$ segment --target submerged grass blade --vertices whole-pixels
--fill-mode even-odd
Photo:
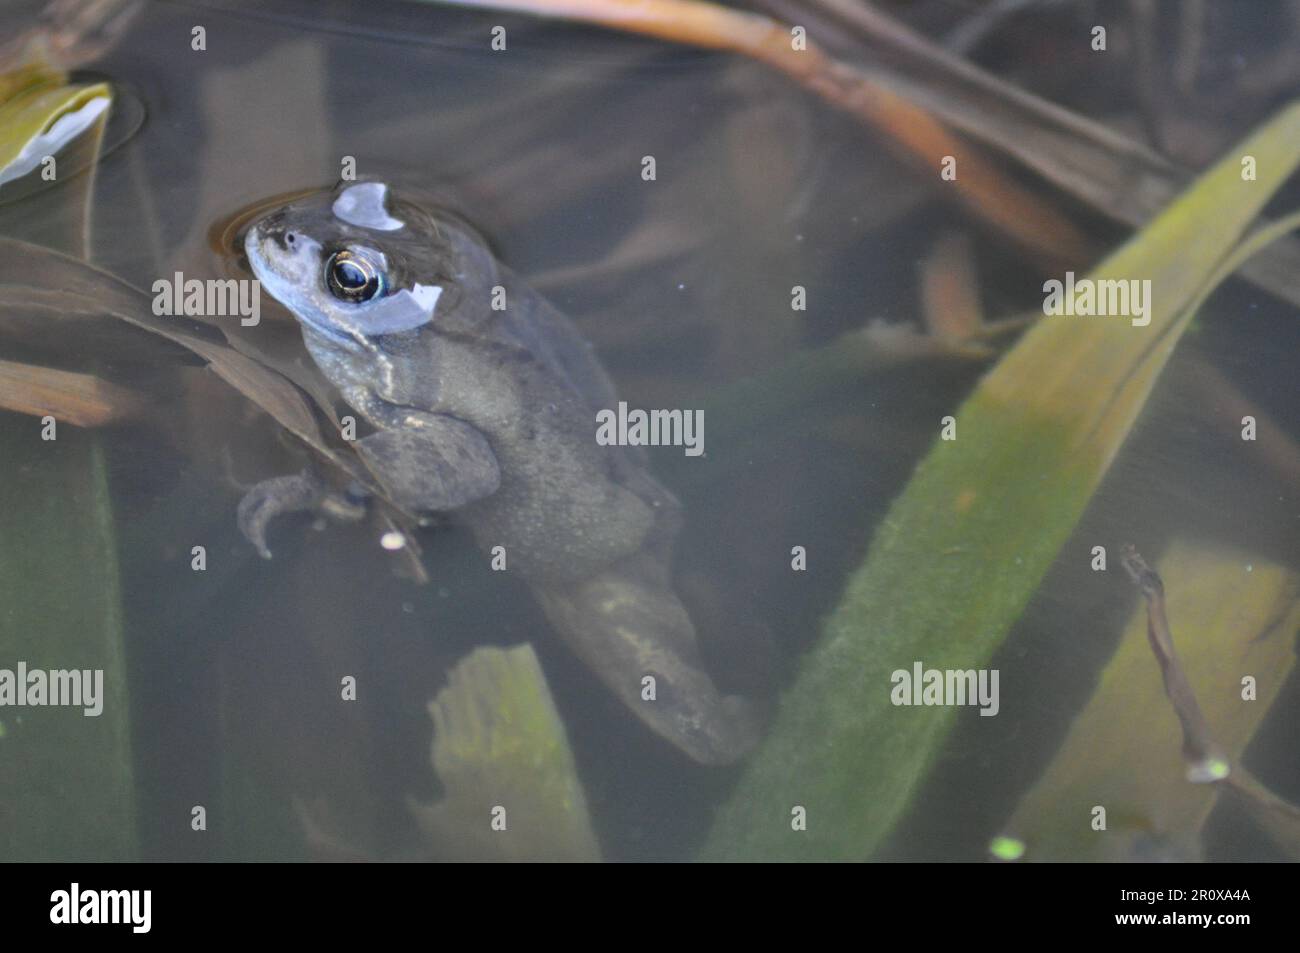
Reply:
[[[1300,162],[1300,104],[1295,102],[1243,142],[1149,225],[1100,264],[1088,278],[1150,281],[1149,324],[1137,327],[1126,317],[1047,316],[991,371],[956,414],[957,440],[937,442],[890,510],[822,635],[784,699],[767,740],[749,764],[731,800],[723,805],[702,855],[706,859],[861,859],[869,856],[893,826],[927,771],[954,720],[952,707],[895,708],[890,701],[891,673],[920,661],[932,668],[978,669],[987,662],[1027,603],[1115,457],[1206,287],[1259,211]],[[1241,156],[1257,159],[1259,180],[1242,179]],[[791,810],[806,809],[807,830],[792,831]]]
[[[540,861],[595,861],[601,858],[565,731],[532,646],[522,645],[509,649],[477,648],[451,671],[448,684],[428,706],[435,725],[432,755],[434,769],[446,793],[436,804],[411,806],[439,859],[485,859]]]
[[[16,707],[10,697],[0,713],[0,861],[121,861],[134,859],[136,850],[134,787],[117,555],[104,455],[95,435],[60,429],[56,441],[42,441],[40,422],[6,415],[0,425],[0,565],[0,662],[11,673],[23,661],[30,670],[102,670],[102,713],[87,717],[84,706]]]

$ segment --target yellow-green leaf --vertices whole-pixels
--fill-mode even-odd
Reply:
[[[111,88],[105,83],[65,85],[54,83],[42,83],[25,88],[0,105],[0,184],[25,175],[37,167],[45,156],[55,155],[80,134],[91,127],[110,105],[112,98]]]

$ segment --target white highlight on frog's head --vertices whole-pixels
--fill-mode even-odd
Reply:
[[[341,311],[335,323],[344,323],[346,315],[351,314],[351,322],[365,335],[387,334],[411,330],[431,322],[442,289],[439,285],[427,286],[416,283],[411,289],[402,289],[378,299],[353,306],[350,311]]]
[[[442,287],[436,285],[428,286],[415,283],[410,291],[417,304],[432,317],[433,310],[442,293]]]
[[[349,225],[382,231],[395,231],[405,226],[403,222],[389,215],[385,205],[388,189],[385,184],[377,182],[364,182],[345,188],[333,203],[332,210],[335,216]]]

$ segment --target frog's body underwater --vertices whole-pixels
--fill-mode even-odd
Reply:
[[[751,748],[758,735],[757,715],[745,699],[720,693],[703,669],[691,620],[673,591],[670,574],[671,547],[680,523],[680,504],[649,472],[640,450],[596,444],[596,410],[617,406],[612,384],[574,325],[497,263],[481,239],[458,219],[391,196],[383,182],[349,183],[279,208],[252,224],[244,242],[250,265],[265,289],[298,318],[309,353],[348,403],[376,429],[354,445],[391,500],[414,513],[445,513],[467,524],[482,548],[505,547],[509,567],[523,573],[551,622],[583,662],[648,725],[699,762],[732,762]],[[292,478],[277,478],[255,487],[241,505],[240,525],[265,556],[264,530],[272,515],[313,503],[315,491]],[[493,310],[494,287],[505,288],[506,309]],[[647,675],[655,678],[654,700],[642,698]]]

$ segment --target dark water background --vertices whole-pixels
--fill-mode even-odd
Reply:
[[[754,63],[574,27],[410,4],[161,4],[152,5],[95,68],[140,100],[148,119],[100,168],[94,212],[93,261],[143,288],[179,269],[192,278],[227,274],[233,262],[210,245],[213,224],[274,193],[332,183],[346,154],[361,172],[445,190],[491,239],[502,260],[533,280],[588,333],[630,405],[678,407],[870,320],[916,321],[918,264],[937,230],[971,224],[930,192],[930,176],[893,159],[883,140]],[[142,855],[154,859],[297,859],[311,856],[292,802],[324,804],[344,849],[375,858],[421,855],[406,798],[434,799],[426,708],[449,668],[476,645],[534,643],[570,735],[604,852],[609,859],[689,859],[737,772],[695,767],[639,725],[558,643],[520,580],[494,572],[464,532],[441,527],[422,538],[430,585],[408,582],[364,530],[289,518],[272,528],[273,562],[261,562],[234,528],[239,485],[302,468],[304,458],[251,407],[240,417],[204,388],[174,403],[182,447],[144,426],[116,431],[109,442],[111,485],[119,519]],[[764,695],[787,683],[866,547],[874,523],[980,369],[972,364],[925,363],[879,374],[757,441],[733,444],[706,429],[707,458],[683,462],[677,449],[656,450],[655,467],[686,504],[688,527],[678,542],[678,570],[720,684]],[[992,666],[1002,669],[1002,717],[962,717],[935,771],[884,854],[894,859],[975,859],[1056,749],[1137,603],[1127,584],[1058,564]],[[1127,524],[1139,540],[1191,533],[1300,565],[1295,487],[1279,488],[1222,455],[1175,385],[1161,387],[1066,553],[1088,550],[1099,528]],[[1182,348],[1206,355],[1297,437],[1295,357],[1300,335],[1294,313],[1239,284],[1221,293]],[[1294,675],[1246,759],[1283,796],[1300,797],[1294,741],[1300,694]],[[978,249],[988,309],[998,315],[1040,301],[1039,278],[995,241]],[[1207,846],[1214,859],[1272,858],[1269,846],[1225,822],[1211,826]],[[668,237],[633,267],[596,268],[623,239],[651,225]],[[191,836],[189,808],[209,805],[211,837]],[[337,704],[341,675],[357,675],[359,701]],[[790,546],[809,547],[810,571],[789,572]],[[207,546],[210,571],[189,572],[189,547]],[[809,288],[809,311],[790,312],[791,285]],[[508,53],[488,49],[491,25],[508,28]],[[658,182],[640,180],[640,158],[657,156]],[[194,24],[207,28],[207,52],[189,49]],[[281,320],[264,298],[263,322]]]

